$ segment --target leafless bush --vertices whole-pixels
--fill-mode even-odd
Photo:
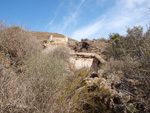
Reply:
[[[117,71],[125,71],[123,72],[131,70],[132,69],[138,68],[140,64],[139,63],[138,61],[134,61],[131,57],[129,60],[129,57],[126,61],[114,59],[115,58],[110,58],[108,62],[104,65],[103,66],[102,68],[106,71],[104,72],[110,72],[111,73]]]
[[[12,59],[16,61],[17,63],[21,63],[30,56],[37,54],[40,50],[41,48],[40,44],[36,38],[31,35],[28,31],[26,31],[19,27],[15,26],[8,27],[3,24],[1,24],[0,29],[0,51],[4,51],[5,53],[10,55]]]
[[[54,58],[59,58],[63,60],[68,61],[70,56],[69,50],[70,51],[68,48],[61,46],[59,46],[57,47],[49,53],[49,56],[56,57]]]

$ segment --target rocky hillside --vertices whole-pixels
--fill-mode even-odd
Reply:
[[[150,35],[149,30],[144,34],[141,27],[135,27],[131,29],[128,29],[127,36],[123,36],[116,34],[111,35],[109,40],[102,39],[92,40],[85,39],[80,42],[75,41],[71,39],[64,45],[54,45],[49,42],[49,44],[46,48],[42,48],[41,40],[46,40],[51,34],[55,37],[64,37],[64,35],[54,33],[36,32],[28,31],[16,26],[8,27],[5,25],[0,25],[0,97],[0,112],[3,113],[150,113],[150,78],[149,80],[150,72]],[[69,60],[74,57],[75,61],[81,60],[77,63],[83,68],[78,69],[73,67]],[[87,60],[92,63],[88,66],[83,67],[79,64],[85,63],[85,65]],[[96,68],[96,71],[92,70]]]

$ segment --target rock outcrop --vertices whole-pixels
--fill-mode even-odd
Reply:
[[[76,42],[73,44],[69,44],[69,47],[75,51],[76,52],[82,52],[86,53],[84,52],[91,53],[95,53],[99,54],[99,55],[103,53],[106,47],[107,43],[108,42],[104,39],[96,39],[98,40],[93,39],[93,40],[84,39],[82,40],[80,41],[82,42]]]
[[[116,89],[112,88],[112,85],[110,81],[102,77],[103,76],[96,73],[91,73],[90,75],[83,80],[81,84],[85,84],[81,86],[83,87],[78,88],[77,92],[80,94],[80,92],[84,92],[85,88],[87,88],[90,96],[90,93],[92,93],[93,97],[88,97],[91,98],[95,98],[101,103],[96,103],[96,100],[94,100],[95,104],[96,105],[100,107],[102,113],[105,112],[114,112],[131,113],[138,112],[138,111],[133,103],[132,105],[133,97],[134,96],[129,95],[129,94],[122,91],[117,91]],[[82,108],[85,109],[88,113],[89,108]]]

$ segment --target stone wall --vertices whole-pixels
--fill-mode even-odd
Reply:
[[[76,69],[80,69],[86,67],[86,68],[90,68],[94,71],[92,72],[96,72],[97,73],[99,68],[100,68],[101,65],[105,63],[105,60],[103,58],[102,59],[100,55],[92,53],[73,53],[71,58],[70,59],[70,64],[75,67],[72,68]]]
[[[51,44],[67,44],[68,42],[68,37],[53,37],[53,35],[51,35],[48,39]]]
[[[87,68],[91,68],[93,63],[93,58],[72,58],[74,57],[70,58],[70,62],[73,67],[73,68],[78,69],[85,68],[83,67]]]

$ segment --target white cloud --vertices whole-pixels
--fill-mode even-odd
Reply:
[[[74,2],[75,1],[70,1],[68,4],[70,5],[66,8],[68,8],[67,11],[68,12],[64,12],[66,13],[62,12],[63,13],[65,14],[63,16],[65,17],[63,17],[59,16],[59,18],[63,19],[59,22],[58,21],[56,26],[55,20],[59,19],[58,18],[59,13],[61,12],[58,11],[61,11],[62,7],[66,7],[65,0],[63,0],[63,1],[58,8],[55,13],[55,15],[53,19],[49,22],[45,29],[45,31],[55,32],[65,34],[66,30],[68,32],[69,29],[76,25],[77,21],[77,18],[81,11],[80,10],[85,1],[86,0],[81,0],[77,5],[73,4]],[[74,6],[75,8],[75,9],[72,7],[70,6]]]
[[[90,25],[84,27],[74,32],[72,36],[71,37],[77,40],[80,40],[82,38],[86,38],[93,35],[98,32],[99,32],[99,28],[100,30],[102,26],[102,23],[104,23],[104,20],[103,19]]]
[[[117,4],[111,9],[109,9],[109,12],[105,13],[102,18],[102,16],[101,16],[97,18],[101,18],[97,20],[98,21],[93,22],[88,25],[78,29],[72,33],[73,34],[69,37],[79,40],[83,38],[93,38],[98,37],[96,38],[103,37],[107,38],[109,33],[120,33],[125,34],[125,31],[126,27],[131,27],[134,25],[139,25],[146,26],[144,25],[148,24],[148,19],[146,13],[148,9],[148,5],[150,4],[150,0],[119,0],[115,3]]]
[[[129,8],[133,8],[137,5],[141,5],[145,3],[148,3],[150,1],[148,0],[124,0],[123,3],[124,1],[128,9]]]
[[[95,20],[90,20],[92,21],[88,24],[84,26],[82,26],[82,24],[79,25],[83,27],[80,27],[80,29],[77,25],[79,24],[81,16],[79,16],[83,13],[85,6],[89,8],[87,9],[90,10],[90,8],[94,11],[95,11],[94,6],[96,7],[97,4],[103,4],[109,2],[109,0],[95,0],[95,2],[90,6],[92,0],[81,0],[78,4],[74,4],[74,0],[73,0],[70,2],[74,7],[70,9],[68,9],[70,13],[66,12],[64,16],[65,17],[59,17],[59,14],[62,8],[65,4],[65,0],[63,0],[56,11],[54,17],[49,23],[46,28],[47,31],[61,33],[77,40],[79,40],[83,38],[90,38],[90,39],[94,38],[98,38],[102,37],[107,38],[110,33],[118,33],[125,34],[126,27],[131,27],[134,25],[140,25],[144,26],[149,23],[147,22],[150,20],[148,17],[149,15],[147,14],[148,8],[149,6],[150,8],[150,0],[113,0],[116,1],[116,2],[113,8],[108,8],[108,13],[107,11],[103,14],[99,14]],[[56,25],[55,19],[56,21],[58,17],[63,19]],[[77,7],[74,9],[75,5]],[[71,31],[74,29],[75,29],[75,31]],[[98,8],[101,9],[102,7]],[[78,27],[77,29],[74,28]],[[72,5],[68,6],[71,7],[71,6]],[[83,6],[84,4],[84,8]],[[55,22],[55,26],[54,24]]]
[[[45,30],[50,28],[49,27],[53,25],[53,23],[59,14],[59,12],[64,4],[66,0],[63,0],[59,5],[54,14],[54,17],[53,17],[45,28]]]
[[[86,0],[81,0],[81,1],[74,12],[72,13],[67,17],[65,17],[65,19],[63,23],[63,25],[61,25],[61,31],[59,32],[63,33],[72,23],[76,24],[76,17],[78,16],[79,12],[79,11],[81,7],[85,1]]]

